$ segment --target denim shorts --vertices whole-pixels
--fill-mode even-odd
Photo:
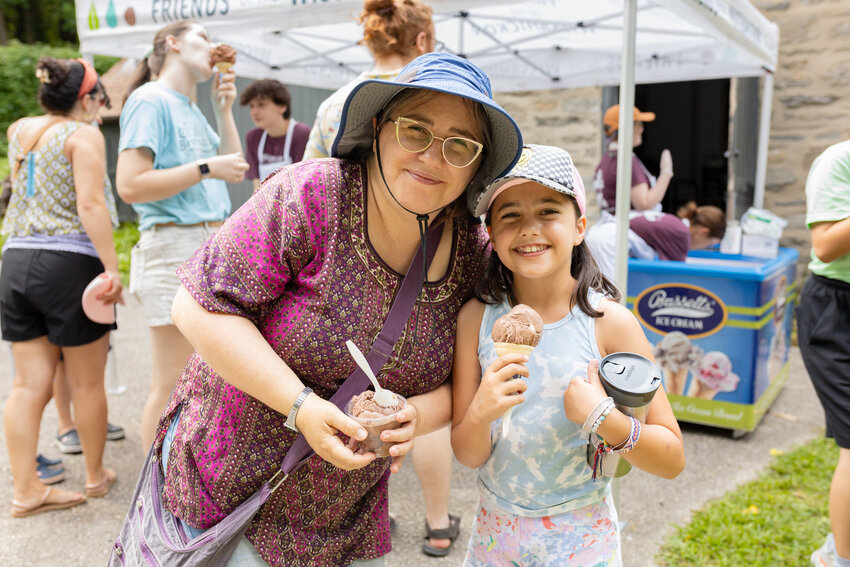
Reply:
[[[142,304],[149,327],[172,325],[171,312],[172,302],[181,283],[176,273],[177,268],[184,262],[215,232],[216,228],[202,224],[184,227],[178,226],[155,226],[142,232],[138,242],[131,251],[130,283],[129,292],[135,295]]]

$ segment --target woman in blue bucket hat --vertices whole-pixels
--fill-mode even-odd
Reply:
[[[489,251],[485,229],[471,212],[486,184],[511,169],[521,153],[521,135],[515,121],[493,101],[488,76],[464,58],[434,52],[411,61],[394,81],[372,80],[359,84],[347,98],[332,158],[305,161],[282,168],[178,270],[183,285],[172,308],[175,323],[196,348],[162,417],[154,448],[166,470],[163,502],[194,535],[215,525],[275,474],[300,431],[315,454],[286,478],[253,519],[235,554],[251,565],[384,565],[383,556],[391,550],[387,500],[388,479],[412,448],[414,437],[447,425],[451,410],[450,374],[457,313],[482,274]],[[349,339],[367,354],[375,346],[389,355],[377,374],[380,383],[409,401],[398,417],[401,426],[380,436],[392,444],[388,459],[360,449],[367,431],[329,400],[356,366],[345,346]],[[408,275],[418,296],[394,345],[375,343],[416,253],[422,249],[433,258],[429,268]]]

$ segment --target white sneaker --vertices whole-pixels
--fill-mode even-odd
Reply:
[[[837,554],[835,549],[834,538],[831,532],[827,537],[825,543],[811,554],[810,560],[813,567],[834,567]]]

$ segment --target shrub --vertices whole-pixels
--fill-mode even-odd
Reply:
[[[9,125],[20,117],[36,115],[43,112],[38,103],[36,95],[40,83],[35,75],[35,67],[40,57],[45,56],[60,58],[80,57],[76,47],[70,45],[54,47],[42,44],[24,44],[12,39],[8,46],[0,48],[0,153],[4,158],[7,151],[6,131]],[[95,67],[102,75],[118,58],[95,56]]]

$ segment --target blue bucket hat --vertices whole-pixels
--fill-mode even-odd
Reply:
[[[372,120],[396,94],[407,88],[425,89],[455,95],[475,101],[481,104],[489,120],[495,147],[486,149],[488,159],[467,189],[468,210],[473,211],[485,186],[509,171],[518,160],[522,149],[522,136],[515,120],[493,100],[490,82],[486,74],[468,60],[449,53],[430,53],[418,57],[403,68],[394,80],[367,80],[356,85],[345,101],[342,111],[338,132],[331,149],[331,155],[335,157],[349,157],[372,147],[374,133]]]

